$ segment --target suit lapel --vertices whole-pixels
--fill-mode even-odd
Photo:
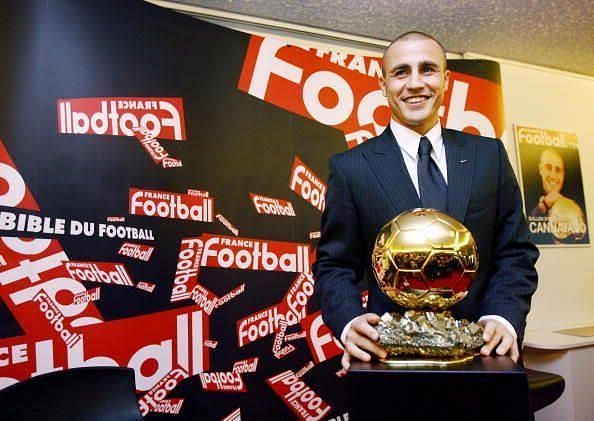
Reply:
[[[446,129],[442,127],[442,136],[445,146],[447,165],[448,191],[448,213],[461,222],[463,222],[471,193],[472,176],[474,171],[475,159],[475,146],[473,142],[465,142],[460,135]]]
[[[374,149],[366,152],[364,154],[379,182],[397,212],[421,206],[416,190],[411,180],[405,165],[403,157],[392,132],[388,126],[378,138]]]

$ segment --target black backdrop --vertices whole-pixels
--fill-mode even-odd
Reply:
[[[95,304],[106,322],[189,306],[192,302],[170,303],[170,297],[181,238],[199,236],[205,232],[232,236],[228,229],[216,220],[209,223],[131,215],[127,212],[129,187],[183,193],[188,189],[208,191],[215,199],[215,214],[223,214],[245,237],[314,244],[308,234],[319,229],[320,212],[289,189],[290,168],[296,155],[322,179],[327,179],[327,157],[346,148],[343,132],[284,110],[238,90],[237,86],[250,36],[160,8],[141,1],[25,0],[4,5],[0,13],[0,137],[43,215],[100,222],[111,216],[125,216],[127,225],[152,229],[155,234],[154,252],[149,263],[117,255],[122,239],[64,236],[56,237],[71,261],[123,262],[134,280],[157,284],[152,295],[134,288],[101,284],[101,299]],[[203,267],[198,281],[219,296],[245,282],[245,292],[215,311],[209,319],[209,338],[219,342],[210,352],[209,371],[231,371],[234,362],[255,356],[259,358],[257,372],[242,375],[248,392],[204,392],[197,376],[186,379],[168,396],[185,398],[180,417],[191,419],[221,419],[240,406],[242,419],[276,419],[295,416],[264,380],[288,369],[297,371],[313,359],[305,340],[292,341],[298,350],[279,360],[272,355],[273,334],[240,348],[237,343],[236,321],[280,301],[297,275],[293,273],[211,268]],[[159,140],[170,155],[184,162],[181,168],[164,169],[155,164],[134,137],[57,133],[57,99],[93,97],[175,97],[183,99],[187,141]],[[332,408],[326,418],[338,417],[348,411],[343,380],[334,374],[340,369],[338,357],[314,366],[302,379]],[[291,201],[297,217],[288,217],[258,214],[250,200],[250,192]],[[7,339],[27,334],[3,301],[0,307],[0,334]],[[31,375],[10,366],[0,368],[0,375],[22,379]],[[111,338],[109,324],[105,323],[103,341],[115,350],[122,345]],[[498,82],[498,76],[480,67],[477,76]],[[309,314],[319,307],[315,296],[309,303]],[[299,325],[289,326],[287,334],[301,331]],[[98,284],[84,283],[89,290]]]

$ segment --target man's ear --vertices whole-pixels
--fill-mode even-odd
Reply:
[[[381,90],[384,97],[387,97],[386,87],[386,83],[384,75],[382,74],[379,78],[379,85]]]
[[[449,82],[450,72],[449,70],[445,70],[444,75],[444,91],[447,91],[449,88]]]

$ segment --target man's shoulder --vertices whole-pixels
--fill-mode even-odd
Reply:
[[[384,134],[380,134],[380,135],[373,137],[354,147],[348,150],[333,155],[329,158],[335,162],[346,162],[360,159],[364,155],[373,151],[376,149],[377,145],[380,141],[380,139]]]
[[[501,143],[500,139],[469,133],[453,129],[443,127],[443,131],[444,130],[447,137],[451,137],[465,141],[481,143],[496,144]]]
[[[463,132],[459,130],[451,129],[444,127],[443,129],[446,138],[460,140],[458,141],[471,142],[476,143],[482,145],[488,145],[491,147],[501,144],[501,140],[493,137],[483,136],[476,134],[471,133]]]
[[[472,144],[477,148],[477,152],[481,155],[492,156],[491,154],[498,156],[505,153],[505,147],[500,139],[474,134],[447,128],[443,128],[444,132],[444,139],[452,140],[456,143]]]

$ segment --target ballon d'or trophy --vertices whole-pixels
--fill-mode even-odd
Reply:
[[[548,212],[549,221],[554,228],[551,231],[555,239],[561,241],[566,239],[571,236],[573,240],[581,240],[585,236],[587,229],[583,212],[576,202],[566,197],[559,197]]]
[[[476,276],[479,262],[475,242],[469,230],[455,219],[434,209],[418,208],[401,213],[385,225],[378,234],[372,254],[372,268],[379,287],[388,297],[408,310],[402,315],[395,313],[385,313],[376,327],[380,335],[379,343],[387,352],[387,357],[381,361],[393,365],[441,366],[460,363],[471,360],[483,344],[483,328],[472,321],[454,319],[448,308],[464,298]]]

